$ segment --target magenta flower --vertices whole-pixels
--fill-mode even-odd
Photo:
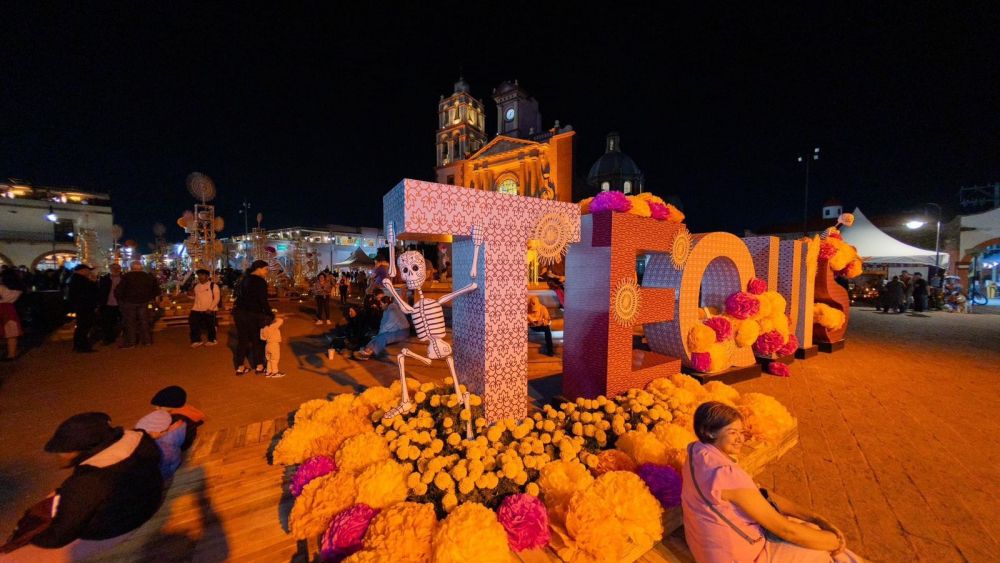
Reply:
[[[681,505],[682,477],[672,466],[647,463],[639,466],[636,472],[665,509],[670,509]]]
[[[819,256],[820,260],[828,260],[833,257],[836,253],[836,249],[833,245],[829,243],[823,242],[820,247]]]
[[[323,537],[320,554],[322,561],[333,562],[341,561],[362,548],[362,541],[371,521],[380,512],[364,504],[355,504],[335,516]]]
[[[628,198],[623,193],[614,191],[609,191],[598,194],[591,203],[589,209],[592,214],[603,211],[627,212],[631,209],[632,205]]]
[[[767,364],[766,370],[769,374],[781,377],[790,377],[790,369],[788,365],[781,362],[776,361],[772,361]]]
[[[300,495],[304,487],[314,479],[328,474],[336,470],[336,465],[332,457],[326,456],[316,456],[308,460],[300,465],[293,476],[290,487],[290,491],[295,498]]]
[[[775,353],[785,345],[784,337],[777,331],[773,330],[768,332],[761,334],[753,345],[754,352],[758,356],[766,358],[773,357]]]
[[[799,346],[799,342],[795,334],[789,334],[788,340],[777,352],[778,356],[784,356],[789,355],[795,353]]]
[[[735,318],[744,320],[758,313],[760,308],[760,304],[757,298],[750,294],[745,292],[736,292],[728,297],[725,302],[725,307],[726,313]]]
[[[711,355],[707,352],[696,352],[691,354],[691,368],[699,372],[709,372],[711,368]]]
[[[507,533],[509,545],[514,552],[543,547],[548,544],[550,536],[546,507],[542,501],[530,494],[514,494],[505,498],[498,509],[497,516]]]
[[[716,335],[716,342],[722,342],[733,337],[733,330],[732,325],[729,320],[723,317],[713,317],[703,321],[704,324],[715,331]]]
[[[650,202],[648,203],[651,213],[651,217],[659,221],[663,221],[668,219],[670,214],[670,210],[663,204],[655,202]]]
[[[752,278],[748,283],[747,291],[754,295],[758,295],[762,294],[767,291],[767,281],[757,278]]]

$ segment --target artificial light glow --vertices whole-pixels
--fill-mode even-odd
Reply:
[[[58,219],[58,217],[51,206],[49,208],[49,213],[45,215],[45,217],[48,221],[52,222],[56,222]]]
[[[917,229],[921,227],[925,224],[925,222],[916,220],[913,220],[909,221],[905,224],[908,228],[912,230]]]

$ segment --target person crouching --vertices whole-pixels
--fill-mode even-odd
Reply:
[[[266,374],[266,378],[280,378],[285,377],[285,374],[279,370],[280,351],[282,339],[280,329],[283,323],[283,319],[276,317],[271,323],[260,330],[260,339],[265,342]]]

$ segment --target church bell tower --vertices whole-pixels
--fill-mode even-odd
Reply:
[[[452,166],[456,162],[467,158],[485,145],[485,116],[483,103],[469,94],[469,84],[462,77],[454,85],[454,91],[452,95],[439,101],[439,125],[436,135],[437,168]]]
[[[541,129],[541,118],[538,103],[534,98],[528,96],[527,92],[516,81],[505,81],[493,91],[497,111],[498,135],[525,139],[529,139],[533,136],[543,133]]]

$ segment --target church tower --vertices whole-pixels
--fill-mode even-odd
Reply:
[[[501,135],[524,139],[529,139],[533,136],[543,133],[541,129],[541,115],[539,111],[538,102],[533,98],[528,96],[527,92],[516,81],[506,81],[496,88],[493,93],[497,109],[498,130],[497,135]]]
[[[484,103],[469,94],[469,84],[461,78],[454,85],[454,93],[448,98],[443,97],[439,102],[439,125],[436,136],[437,168],[451,166],[457,161],[463,160],[486,144]]]

